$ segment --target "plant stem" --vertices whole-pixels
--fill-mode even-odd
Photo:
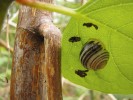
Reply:
[[[29,1],[31,0],[24,2],[19,2],[19,0],[16,0],[20,3],[31,7],[39,8],[37,9],[52,11],[52,12],[56,12],[67,15],[77,18],[79,18],[79,16],[83,16],[81,14],[77,12],[73,9],[61,6],[59,6],[47,3],[36,1]]]
[[[94,100],[94,95],[93,90],[89,90],[90,96],[90,100]]]
[[[4,47],[7,51],[8,49],[13,55],[13,48],[7,46],[6,42],[4,42],[1,38],[0,41],[0,46]]]

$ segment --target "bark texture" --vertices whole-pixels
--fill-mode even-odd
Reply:
[[[23,5],[20,9],[18,24],[16,34],[15,42],[13,59],[12,68],[11,80],[10,99],[13,100],[62,100],[61,89],[61,82],[60,53],[60,41],[61,35],[59,30],[54,26],[52,22],[51,13],[47,11],[43,11],[28,7],[24,6]],[[52,0],[38,0],[43,2],[52,3]]]
[[[39,28],[41,29],[39,29],[41,34],[45,37],[44,46],[45,44],[45,59],[46,73],[47,89],[48,96],[48,100],[62,100],[62,94],[61,96],[62,91],[61,86],[61,71],[59,66],[61,66],[60,61],[60,51],[61,53],[60,46],[61,34],[58,34],[61,32],[51,23],[52,24],[48,23],[49,24],[42,24]],[[44,29],[47,27],[47,30]]]

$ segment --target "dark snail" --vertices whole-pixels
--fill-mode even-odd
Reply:
[[[88,28],[93,26],[97,31],[98,27],[98,26],[92,23],[85,23],[82,25],[88,27]]]
[[[82,64],[86,69],[90,69],[97,70],[102,68],[105,67],[109,59],[109,52],[106,50],[101,42],[95,39],[92,39],[86,43],[85,44],[82,49],[80,53],[80,60]]]
[[[87,72],[90,70],[75,70],[75,74],[80,75],[78,76],[83,77],[87,76]]]
[[[76,36],[72,36],[74,37],[69,38],[69,42],[73,42],[71,43],[77,42],[81,40],[81,38]]]

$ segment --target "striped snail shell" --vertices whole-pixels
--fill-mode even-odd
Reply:
[[[109,59],[109,52],[106,50],[101,42],[95,39],[92,39],[90,40],[86,43],[85,44],[82,49],[80,53],[80,60],[82,64],[86,69],[90,69],[97,70],[102,68],[105,67]]]

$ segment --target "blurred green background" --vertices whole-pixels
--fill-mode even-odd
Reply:
[[[17,23],[18,18],[19,6],[20,5],[15,2],[9,7],[9,12],[8,10],[7,15],[4,22],[2,31],[0,35],[0,100],[9,100],[10,94],[10,78],[11,74],[12,58],[12,52],[5,48],[6,47],[4,46],[9,47],[12,49],[14,45],[15,35]],[[91,90],[89,90],[85,88],[74,84],[70,82],[63,78],[62,79],[62,83],[63,91],[62,89],[63,95],[63,100],[133,100],[133,95],[127,95],[109,94],[105,94],[97,91]],[[71,17],[56,13],[53,13],[53,21],[55,25],[61,29],[61,31],[63,31],[69,21],[70,18]],[[55,2],[58,6],[59,5],[65,6],[70,8],[74,8],[74,9],[79,7],[87,2],[87,0],[55,0]]]

